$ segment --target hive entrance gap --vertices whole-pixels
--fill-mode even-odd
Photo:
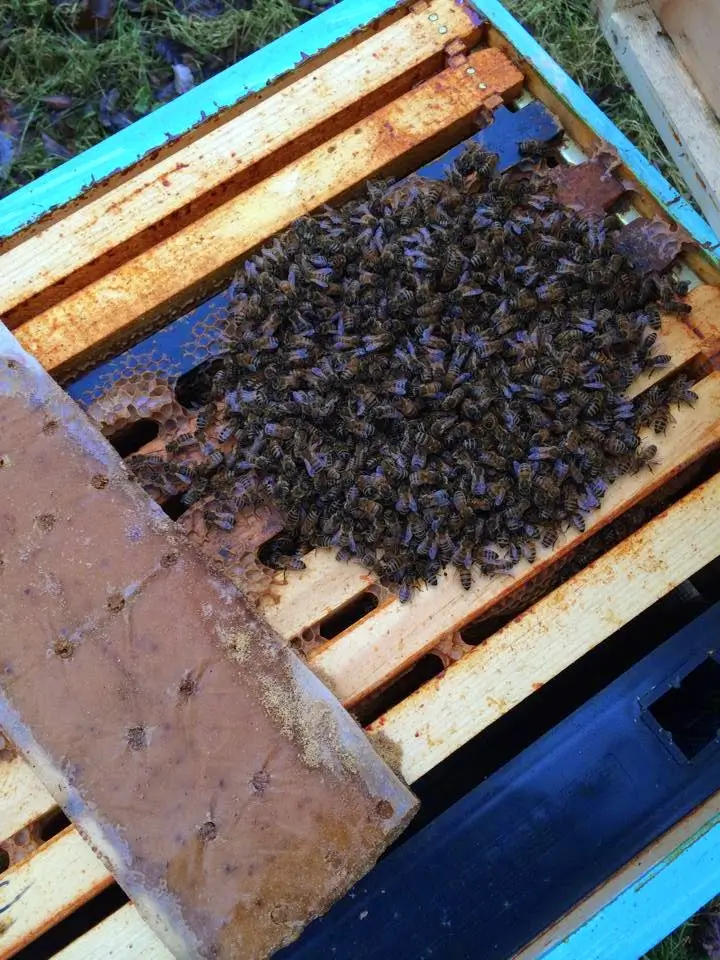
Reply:
[[[163,501],[160,505],[165,513],[171,520],[176,521],[187,511],[188,505],[182,501],[182,494],[177,494]]]
[[[143,418],[117,431],[107,439],[121,457],[125,458],[135,453],[148,443],[154,440],[158,437],[160,427],[158,422],[149,418]]]
[[[211,399],[212,382],[214,375],[222,368],[222,360],[218,358],[212,358],[204,361],[182,375],[178,379],[174,389],[176,399],[187,410],[197,410]]]
[[[709,657],[683,678],[679,685],[670,689],[649,707],[650,713],[659,725],[671,735],[674,743],[688,760],[693,759],[716,739],[720,730],[720,663]]]
[[[70,821],[66,815],[61,810],[57,810],[46,818],[42,823],[39,830],[40,839],[45,842],[60,833],[70,825]]]
[[[378,606],[378,599],[372,592],[364,592],[337,611],[320,622],[319,627],[319,632],[322,638],[326,640],[332,639],[364,617]]]

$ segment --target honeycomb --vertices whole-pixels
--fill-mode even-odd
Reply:
[[[105,435],[111,438],[115,434],[142,420],[153,420],[159,425],[158,441],[167,441],[173,436],[188,429],[191,421],[189,415],[176,399],[171,381],[160,377],[151,370],[143,370],[133,375],[120,378],[85,409],[88,415]]]
[[[188,509],[179,520],[178,524],[192,542],[250,599],[256,602],[270,592],[273,584],[281,576],[278,572],[263,565],[258,558],[257,551],[263,543],[282,530],[282,522],[279,514],[266,504],[239,512],[233,530],[223,530],[206,522],[203,513],[204,502],[198,502]]]
[[[41,835],[41,823],[35,823],[27,827],[23,828],[13,836],[0,843],[0,848],[6,855],[8,869],[27,860],[37,849],[43,845],[44,841]]]
[[[439,658],[442,663],[443,669],[447,669],[453,663],[463,658],[467,653],[471,652],[474,648],[463,640],[460,632],[455,631],[444,636],[440,641],[429,653]]]

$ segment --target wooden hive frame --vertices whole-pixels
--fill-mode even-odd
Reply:
[[[619,479],[583,534],[573,533],[514,576],[479,582],[467,593],[450,579],[404,606],[391,596],[333,638],[312,646],[310,664],[348,707],[361,706],[440,644],[448,668],[367,725],[368,735],[411,784],[542,685],[720,554],[720,477],[715,456],[720,442],[720,277],[717,238],[495,0],[479,3],[490,22],[485,24],[468,2],[424,0],[414,4],[366,0],[348,13],[344,4],[302,37],[281,40],[292,57],[311,51],[288,76],[276,64],[264,70],[270,86],[235,98],[162,147],[161,119],[141,131],[142,150],[122,154],[119,170],[108,166],[109,146],[97,153],[103,180],[76,190],[72,202],[54,208],[58,196],[69,201],[67,183],[81,175],[82,163],[53,180],[59,194],[38,186],[0,208],[0,222],[9,234],[0,247],[0,314],[23,345],[63,382],[122,350],[225,282],[237,260],[301,214],[347,194],[378,173],[406,174],[474,132],[478,111],[490,112],[501,103],[538,98],[558,117],[566,134],[562,152],[568,162],[578,162],[602,139],[615,145],[624,177],[636,186],[632,204],[642,214],[675,217],[696,239],[699,247],[683,259],[695,282],[690,319],[667,318],[663,336],[674,361],[664,378],[684,367],[697,378],[698,404],[676,414],[677,423],[664,440],[657,470]],[[57,811],[54,800],[8,743],[0,755],[0,842],[14,852],[14,862],[1,878],[10,894],[0,929],[0,957],[10,957],[112,884],[112,878],[70,824],[46,842],[41,828]],[[319,550],[263,605],[266,618],[290,641],[368,593],[373,581],[360,567],[342,565]],[[462,642],[462,631],[495,606],[566,559],[633,508],[661,493],[669,496],[667,507],[584,567],[475,647]],[[61,952],[63,960],[96,956],[160,958],[168,954],[128,903]],[[171,129],[177,104],[166,114]]]

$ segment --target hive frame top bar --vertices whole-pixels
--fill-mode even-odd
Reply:
[[[82,196],[88,189],[111,176],[123,173],[150,153],[238,103],[249,95],[260,91],[305,61],[367,26],[380,17],[409,4],[410,0],[345,0],[283,36],[165,105],[0,200],[0,240],[7,238],[30,225],[51,211]]]
[[[318,54],[382,16],[410,5],[412,0],[345,0],[168,104],[4,198],[0,202],[0,241],[27,227],[51,211],[82,196],[91,186],[128,170],[155,149],[180,136],[277,80],[308,58]],[[614,146],[622,160],[664,209],[692,234],[717,266],[720,262],[720,241],[708,224],[626,137],[497,0],[455,0],[460,4],[471,6],[486,17],[575,114],[579,116],[596,135]]]

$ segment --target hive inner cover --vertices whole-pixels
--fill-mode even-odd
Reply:
[[[157,505],[130,479],[122,462],[81,412],[0,323],[0,723],[171,950],[179,957],[261,957],[288,942],[367,871],[412,815],[416,800],[374,752],[362,731],[297,656],[247,606],[232,585],[217,577],[182,539]]]

